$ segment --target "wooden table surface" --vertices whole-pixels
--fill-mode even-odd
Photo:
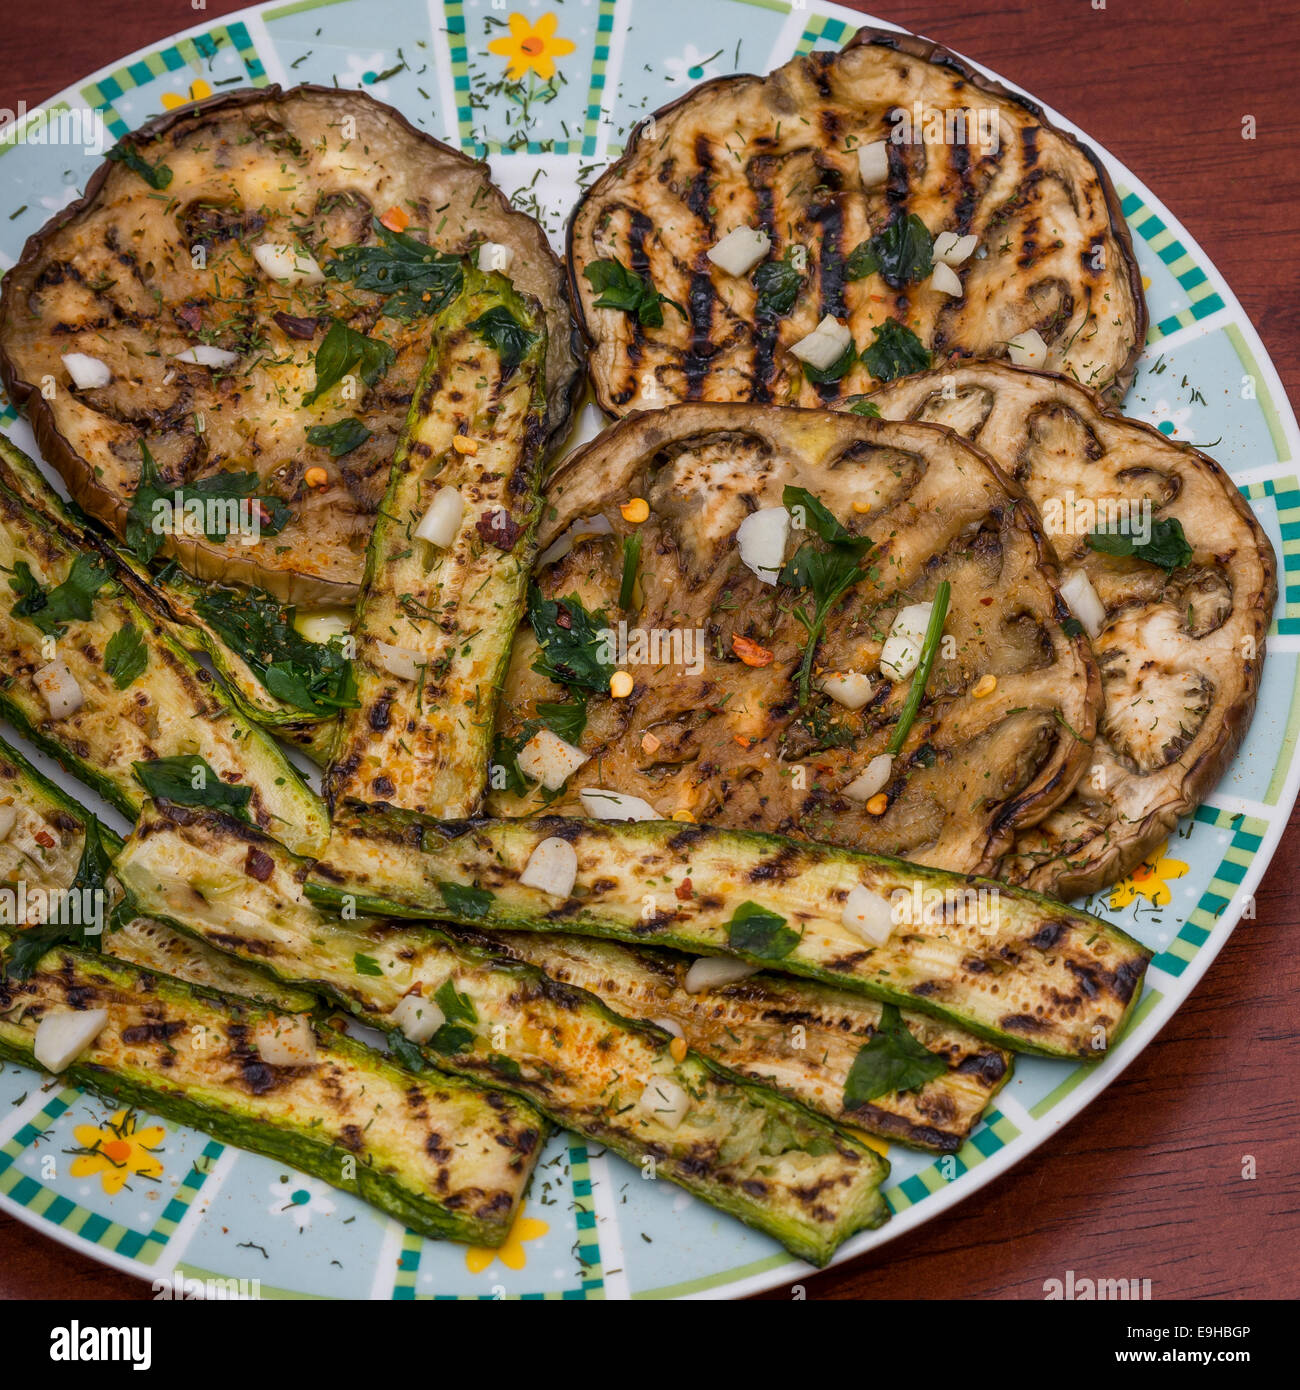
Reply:
[[[1018,1168],[910,1237],[805,1284],[808,1298],[1042,1298],[1043,1281],[1073,1269],[1079,1276],[1150,1278],[1154,1298],[1294,1298],[1300,1290],[1294,1253],[1300,1236],[1300,1103],[1300,950],[1300,839],[1296,817],[1258,895],[1258,919],[1240,927],[1177,1017],[1096,1103]],[[951,0],[877,0],[876,12],[979,60],[1066,114],[1152,186],[1222,270],[1259,330],[1293,402],[1300,399],[1300,159],[1294,131],[1294,56],[1300,49],[1300,0],[1108,0],[1005,0],[954,5]],[[197,14],[185,0],[118,0],[111,5],[45,0],[6,18],[3,106],[32,105],[117,56],[239,6],[212,0]],[[0,1215],[0,1298],[147,1298],[147,1286],[84,1258]],[[1242,120],[1256,119],[1257,139],[1242,140]],[[1245,1156],[1254,1156],[1257,1178],[1242,1180]]]

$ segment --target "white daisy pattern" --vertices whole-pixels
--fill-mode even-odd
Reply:
[[[280,1178],[268,1186],[273,1200],[267,1211],[274,1216],[289,1216],[301,1233],[310,1227],[313,1216],[330,1216],[335,1210],[335,1204],[326,1194],[324,1186],[318,1182],[300,1175],[293,1175]]]
[[[1174,407],[1168,400],[1161,398],[1146,412],[1136,417],[1154,425],[1163,434],[1171,436],[1183,429],[1190,419],[1192,412],[1190,407]]]
[[[337,74],[337,85],[342,88],[360,89],[379,100],[388,100],[388,82],[377,80],[377,76],[393,65],[379,50],[367,54],[349,53],[345,70]]]
[[[721,51],[706,55],[693,44],[687,44],[683,55],[665,58],[664,66],[668,74],[667,81],[669,85],[678,86],[690,85],[720,76],[720,71],[713,61],[719,56]]]

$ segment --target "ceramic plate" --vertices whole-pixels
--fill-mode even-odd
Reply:
[[[512,1238],[496,1253],[421,1239],[348,1195],[188,1130],[6,1066],[0,1074],[0,1205],[39,1232],[147,1280],[235,1281],[206,1288],[271,1297],[470,1299],[735,1298],[808,1272],[773,1243],[664,1182],[643,1182],[637,1169],[563,1135],[551,1140]],[[491,163],[499,186],[543,222],[557,247],[577,193],[619,153],[634,122],[703,79],[738,72],[765,72],[799,53],[840,46],[859,23],[883,23],[830,6],[758,0],[303,0],[248,9],[121,60],[61,93],[0,144],[5,201],[0,224],[0,270],[13,264],[27,236],[77,195],[98,160],[92,152],[42,140],[51,111],[97,110],[113,140],[162,110],[228,87],[314,81],[364,90],[395,106],[425,131]],[[1100,1094],[1166,1022],[1204,973],[1239,920],[1253,917],[1253,892],[1283,833],[1295,795],[1300,592],[1288,582],[1300,565],[1300,498],[1297,425],[1262,345],[1222,277],[1159,201],[1123,166],[1099,150],[1119,190],[1143,274],[1153,324],[1125,412],[1205,447],[1227,468],[1268,532],[1284,570],[1257,710],[1244,747],[1212,796],[1135,875],[1087,903],[1156,951],[1129,1031],[1101,1064],[1087,1067],[1027,1058],[960,1153],[939,1159],[889,1145],[891,1222],[842,1246],[841,1262],[911,1232],[1022,1159]],[[88,1153],[100,1135],[125,1141],[130,1155],[120,1168]],[[30,431],[0,399],[0,425],[33,453]]]

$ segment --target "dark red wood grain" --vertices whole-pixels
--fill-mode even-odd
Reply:
[[[1150,1278],[1155,1298],[1294,1298],[1300,1290],[1295,1252],[1300,1242],[1300,901],[1297,818],[1264,881],[1255,923],[1243,924],[1176,1018],[1103,1097],[1013,1172],[922,1230],[848,1266],[806,1281],[812,1298],[1042,1298],[1044,1281],[1073,1269],[1079,1277]],[[1293,401],[1300,398],[1300,145],[1296,133],[1295,55],[1300,52],[1300,0],[1112,0],[1097,9],[1087,1],[877,0],[880,13],[988,65],[1073,119],[1156,191],[1222,270],[1255,323]],[[238,5],[212,0],[197,14],[186,0],[118,0],[111,5],[47,0],[6,13],[0,106],[32,105],[111,59]],[[148,1288],[0,1216],[0,1298],[148,1298]],[[1255,117],[1257,139],[1241,139],[1245,116]],[[1247,1155],[1255,1159],[1256,1178],[1241,1178]]]

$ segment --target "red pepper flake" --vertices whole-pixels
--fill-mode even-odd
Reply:
[[[572,630],[572,617],[566,608],[562,605],[558,606],[555,620],[558,627],[564,630]]]
[[[56,844],[56,840],[48,831],[42,830],[35,833],[33,837],[38,844],[46,848],[53,848]]]
[[[675,896],[680,901],[688,901],[692,899],[694,895],[692,882],[690,878],[686,876],[675,888]]]
[[[476,529],[481,538],[504,552],[511,552],[521,532],[521,527],[505,509],[498,509],[480,516],[476,525]]]
[[[245,873],[259,882],[268,882],[274,868],[274,860],[270,855],[254,846],[250,846],[247,853],[244,866]]]
[[[992,596],[986,596],[979,599],[982,606],[989,606],[993,604],[994,600]]]
[[[752,667],[766,667],[774,662],[774,653],[747,637],[738,634],[733,636],[732,649],[745,665]]]
[[[174,316],[182,324],[196,333],[201,327],[202,323],[202,313],[198,304],[186,303],[174,310]]]
[[[287,336],[302,340],[310,340],[315,337],[319,327],[319,322],[316,318],[294,316],[282,311],[277,311],[273,316],[275,322]]]

